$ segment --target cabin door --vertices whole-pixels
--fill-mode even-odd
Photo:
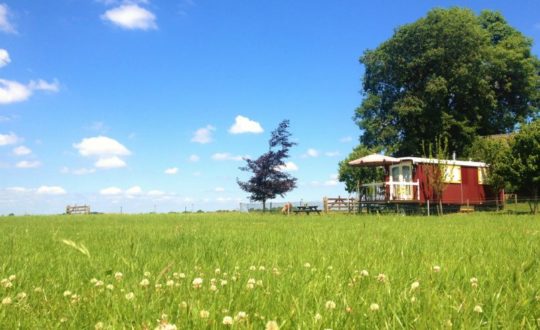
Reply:
[[[392,187],[394,199],[399,200],[410,200],[413,198],[412,175],[412,168],[411,164],[401,164],[395,165],[390,167],[391,175]]]

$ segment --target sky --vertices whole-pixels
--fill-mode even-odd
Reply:
[[[244,157],[255,158],[267,151],[270,134],[284,118],[291,121],[290,131],[296,143],[287,162],[287,170],[298,179],[298,187],[278,201],[321,201],[323,197],[347,196],[343,184],[337,181],[338,162],[346,157],[357,144],[360,133],[352,118],[362,99],[361,88],[363,69],[358,60],[366,49],[373,49],[392,35],[395,28],[421,18],[432,8],[458,6],[470,8],[478,13],[483,9],[499,10],[509,23],[534,41],[533,51],[538,57],[540,34],[540,2],[534,1],[284,1],[125,0],[0,0],[0,214],[40,214],[63,213],[66,205],[89,204],[93,211],[130,213],[230,209],[238,209],[240,202],[249,202],[249,195],[239,189],[236,179],[246,180],[249,174],[239,170]]]

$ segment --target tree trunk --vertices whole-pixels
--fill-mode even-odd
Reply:
[[[263,202],[263,213],[267,212],[266,211],[266,200],[261,201]]]
[[[439,216],[442,216],[443,214],[443,209],[442,198],[439,199],[438,210]]]

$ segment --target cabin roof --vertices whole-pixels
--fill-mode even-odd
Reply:
[[[372,167],[381,166],[400,163],[401,162],[409,161],[415,164],[438,164],[439,160],[435,159],[418,157],[406,157],[396,158],[388,156],[377,154],[372,154],[349,162],[349,165],[353,166],[366,167]],[[483,162],[470,161],[454,160],[441,160],[441,163],[448,165],[471,167],[487,167],[487,164]]]
[[[443,164],[459,166],[472,167],[487,167],[487,164],[483,162],[470,161],[454,160],[440,160]],[[401,161],[412,161],[413,164],[420,164],[425,163],[430,164],[435,164],[439,163],[439,160],[435,159],[426,158],[418,157],[402,157],[398,159]]]

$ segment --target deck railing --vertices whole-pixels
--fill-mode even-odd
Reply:
[[[361,201],[368,201],[372,202],[383,201],[409,201],[420,200],[419,187],[419,180],[415,182],[382,182],[370,183],[361,185],[360,198]]]

